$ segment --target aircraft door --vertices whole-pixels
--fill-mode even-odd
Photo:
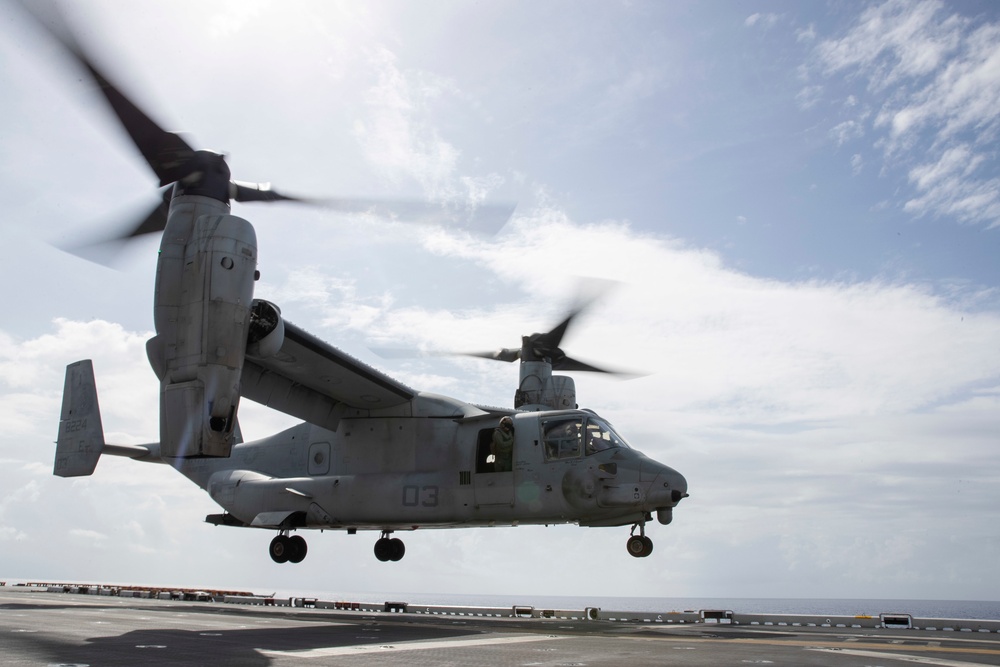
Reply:
[[[490,427],[479,430],[476,446],[476,464],[473,482],[476,506],[496,506],[505,505],[512,506],[514,501],[514,475],[516,474],[513,470],[497,472],[495,457],[491,452],[491,448],[496,427]],[[511,460],[516,462],[518,453],[517,439],[515,436]]]

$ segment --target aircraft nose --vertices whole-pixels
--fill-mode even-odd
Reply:
[[[667,466],[663,466],[651,485],[649,497],[656,510],[659,523],[666,525],[672,521],[672,509],[684,498],[688,497],[688,486],[685,477],[677,471]]]
[[[682,474],[668,467],[659,475],[659,479],[664,489],[670,489],[670,496],[672,504],[676,504],[682,499],[688,496],[688,487],[686,479]]]

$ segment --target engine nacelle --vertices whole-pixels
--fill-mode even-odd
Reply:
[[[520,383],[514,399],[515,408],[529,410],[544,410],[573,409],[577,407],[576,399],[575,384],[572,378],[566,376],[552,375],[550,363],[544,362],[526,362],[522,361],[520,365]]]
[[[180,255],[178,244],[169,245],[172,220],[167,229],[161,253],[157,290],[158,335],[147,344],[147,351],[161,381],[161,453],[165,458],[228,457],[232,448],[240,393],[240,381],[250,326],[257,255],[256,236],[251,223],[234,215],[198,215]]]

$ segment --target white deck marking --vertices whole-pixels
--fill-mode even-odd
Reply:
[[[462,638],[433,641],[421,641],[401,642],[390,644],[379,644],[375,643],[288,651],[261,649],[255,649],[260,653],[277,657],[311,658],[337,656],[359,655],[369,653],[375,653],[471,647],[547,641],[562,638],[557,636],[518,635],[514,636],[474,638]]]
[[[889,660],[893,660],[922,665],[931,665],[941,667],[983,667],[984,663],[976,662],[959,661],[942,658],[919,656],[888,652],[848,649],[811,648],[806,650],[833,653],[844,654],[862,657],[869,657]]]

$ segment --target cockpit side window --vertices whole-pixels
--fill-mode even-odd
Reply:
[[[589,455],[612,448],[629,448],[628,444],[604,421],[596,418],[591,418],[587,420],[585,438],[586,454]]]
[[[579,417],[565,417],[551,419],[543,422],[543,438],[546,460],[564,459],[579,457],[582,451],[583,429],[583,419]]]

